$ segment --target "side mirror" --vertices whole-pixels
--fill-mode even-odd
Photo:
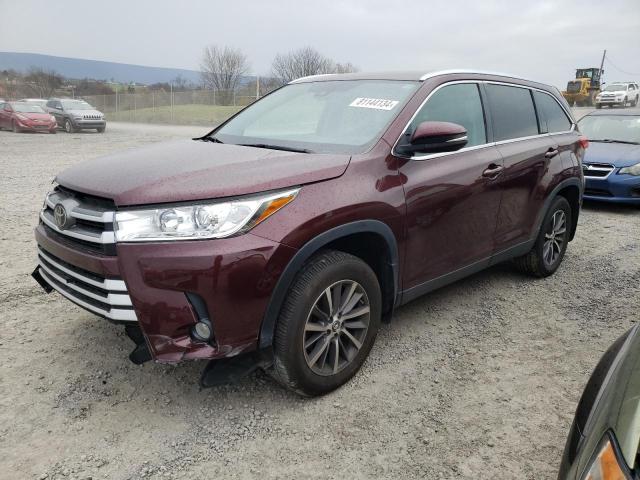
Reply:
[[[403,153],[411,154],[416,153],[433,153],[450,152],[458,150],[464,147],[468,141],[467,132],[464,127],[458,124],[447,122],[427,121],[419,124],[411,136],[410,141],[404,144],[398,145],[398,149]]]

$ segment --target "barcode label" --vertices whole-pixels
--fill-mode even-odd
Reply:
[[[382,110],[391,110],[400,102],[398,101],[385,99],[367,98],[357,97],[349,106],[353,107],[368,108]]]

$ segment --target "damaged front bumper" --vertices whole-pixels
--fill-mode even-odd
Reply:
[[[151,359],[163,363],[175,363],[188,359],[216,359],[232,357],[256,350],[261,324],[271,293],[280,274],[295,252],[293,248],[249,234],[229,239],[157,243],[118,244],[116,256],[103,255],[71,245],[41,224],[35,230],[39,250],[38,265],[33,274],[36,281],[48,291],[55,290],[78,305],[117,324],[124,324],[128,335],[137,345],[130,359],[136,363]],[[211,340],[203,341],[194,336],[193,327],[205,314],[213,330]]]

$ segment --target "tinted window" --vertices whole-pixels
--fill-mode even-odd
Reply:
[[[496,141],[511,139],[535,135],[539,134],[535,110],[529,89],[509,86],[491,84],[487,84],[486,89],[491,109],[494,137]]]
[[[555,99],[549,95],[538,91],[534,91],[534,96],[539,115],[540,115],[542,131],[550,133],[567,131],[571,129],[571,122],[564,111]]]
[[[477,84],[454,84],[442,88],[436,91],[429,99],[418,113],[412,122],[410,127],[412,131],[421,123],[427,121],[440,121],[456,123],[464,127],[467,131],[468,140],[467,147],[486,143],[486,137],[485,124],[482,105]]]

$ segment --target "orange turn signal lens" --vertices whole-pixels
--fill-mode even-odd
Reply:
[[[607,440],[594,460],[584,480],[628,480],[627,476],[624,472],[619,462],[613,446],[610,440]]]
[[[255,218],[251,223],[252,227],[257,225],[282,208],[293,200],[297,194],[297,190],[289,192],[283,196],[270,200],[265,206],[262,210]]]

